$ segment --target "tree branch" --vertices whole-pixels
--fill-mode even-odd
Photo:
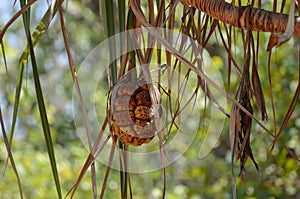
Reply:
[[[277,13],[260,9],[254,8],[250,6],[245,6],[237,7],[233,5],[222,0],[180,0],[184,5],[198,9],[208,15],[218,20],[233,26],[246,30],[252,30],[256,31],[269,32],[283,34],[287,26],[288,20],[289,15]],[[295,23],[293,35],[296,36],[300,36],[300,17],[295,17]]]

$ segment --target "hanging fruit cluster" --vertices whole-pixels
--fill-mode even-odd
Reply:
[[[111,113],[112,119],[112,123],[111,127],[112,131],[119,139],[122,142],[126,145],[130,145],[137,146],[150,142],[153,138],[156,130],[155,119],[155,114],[158,114],[154,107],[154,105],[160,104],[160,94],[158,89],[152,84],[140,83],[128,82],[124,81],[117,84],[112,93],[110,101]],[[152,93],[152,99],[154,99],[154,103],[151,99],[150,93]],[[150,87],[151,87],[153,92],[150,92]]]

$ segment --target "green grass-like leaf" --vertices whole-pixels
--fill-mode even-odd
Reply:
[[[3,39],[0,44],[1,46],[1,51],[2,51],[4,66],[5,64],[6,73],[8,73],[7,61],[6,58],[5,49],[3,41]]]
[[[111,37],[115,35],[114,18],[114,12],[113,1],[109,0],[105,0],[106,24],[108,37]],[[111,84],[114,85],[117,81],[118,77],[117,64],[116,60],[114,59],[116,56],[115,41],[112,39],[113,40],[109,40],[109,55],[111,63],[109,67],[110,67],[110,74]],[[123,165],[127,165],[126,163],[126,159],[122,160],[120,158],[120,176],[121,194],[122,198],[126,199],[127,197],[127,173],[122,170]],[[119,9],[119,17],[123,17],[125,14],[125,3],[121,1],[119,1],[119,5],[121,6]],[[119,146],[122,151],[123,156],[126,157],[125,152],[126,154],[125,146],[120,140],[119,142]],[[121,20],[119,26],[121,31],[125,26],[125,21]],[[103,184],[106,184],[105,180]],[[109,172],[109,170],[106,171]]]
[[[10,144],[12,144],[17,117],[18,110],[19,106],[21,89],[22,88],[22,84],[24,69],[28,62],[29,51],[28,50],[28,44],[23,51],[23,52],[19,60],[18,78],[15,93],[14,107],[12,121],[10,137]],[[57,6],[54,6],[54,10],[52,10],[52,7],[47,10],[43,17],[38,24],[33,32],[31,37],[32,39],[33,47],[35,47],[39,41],[46,31],[49,24],[52,19],[53,18],[49,18],[57,12]]]
[[[35,88],[40,115],[43,130],[48,153],[52,170],[53,175],[56,186],[57,194],[58,194],[58,198],[62,199],[61,189],[59,179],[56,162],[53,144],[52,141],[49,123],[48,121],[46,108],[40,82],[38,69],[34,51],[34,47],[30,31],[30,9],[29,9],[24,13],[23,14],[23,19],[24,27],[28,45],[29,52],[31,60]],[[27,3],[23,0],[20,1],[21,7],[22,7]]]

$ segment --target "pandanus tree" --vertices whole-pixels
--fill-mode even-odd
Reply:
[[[32,76],[46,145],[58,197],[62,198],[61,184],[56,161],[47,113],[46,98],[43,94],[35,50],[41,39],[51,28],[51,24],[57,15],[65,52],[69,65],[69,73],[74,85],[73,104],[75,125],[89,153],[73,186],[66,195],[71,198],[75,196],[86,173],[90,169],[93,197],[109,198],[113,191],[107,187],[112,169],[120,170],[120,198],[133,198],[140,188],[134,179],[134,174],[159,170],[163,180],[159,185],[159,197],[167,198],[169,183],[176,187],[167,177],[181,173],[180,168],[189,167],[190,161],[174,169],[177,174],[171,174],[170,165],[175,162],[190,148],[196,147],[200,157],[215,155],[229,162],[233,192],[229,197],[237,198],[237,184],[247,183],[248,162],[252,162],[257,172],[261,171],[259,158],[268,159],[277,147],[285,151],[286,159],[293,159],[295,165],[299,164],[300,145],[287,143],[299,142],[299,133],[291,137],[284,134],[291,122],[296,124],[291,129],[299,131],[300,112],[296,110],[299,105],[300,79],[299,69],[296,65],[278,67],[294,67],[290,81],[296,82],[290,92],[291,97],[282,104],[273,93],[278,91],[272,79],[281,80],[280,73],[271,72],[278,52],[285,53],[286,59],[300,59],[299,54],[300,19],[294,13],[300,10],[299,1],[283,2],[254,0],[250,1],[194,0],[147,1],[135,0],[102,1],[92,0],[86,6],[99,17],[108,39],[100,44],[88,55],[79,68],[75,64],[71,46],[78,41],[70,39],[77,32],[69,32],[65,16],[72,10],[65,9],[63,0],[53,0],[35,29],[31,31],[30,20],[30,12],[37,0],[25,1],[20,0],[20,9],[2,28],[0,35],[3,59],[7,70],[4,42],[7,32],[14,22],[22,17],[27,44],[19,62],[18,78],[15,88],[10,136],[6,135],[5,125],[0,106],[0,118],[3,136],[8,156],[18,182],[21,197],[23,197],[22,185],[11,149],[18,116],[24,77],[24,69],[30,61],[32,68]],[[97,182],[97,167],[97,159],[107,167],[100,167],[103,175],[102,183]],[[189,179],[185,181],[177,177],[178,184],[188,188],[191,183]],[[217,71],[209,60],[210,55],[219,63]],[[204,191],[195,190],[187,198],[196,192],[199,196],[210,197]],[[235,161],[239,161],[239,173],[240,179],[236,178]],[[268,141],[251,138],[260,136],[267,137]],[[289,196],[299,197],[300,192],[294,191]],[[96,190],[100,183],[100,193]],[[299,176],[292,179],[300,181]],[[277,182],[278,187],[284,184]]]

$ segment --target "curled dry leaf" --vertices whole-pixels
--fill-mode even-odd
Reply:
[[[278,42],[279,38],[277,34],[272,33],[269,38],[269,41],[267,47],[267,51],[269,51],[270,52],[272,48],[278,44]]]
[[[239,108],[235,105],[233,105],[230,116],[230,130],[229,134],[231,149],[232,153],[231,158],[232,169],[231,172],[233,191],[233,198],[236,199],[236,183],[234,171],[234,162],[235,152],[237,144],[237,137],[240,127],[240,119]]]
[[[235,105],[234,105],[232,109],[230,120],[231,124],[230,125],[230,137],[232,149],[232,160],[233,162],[235,150],[238,150],[237,157],[240,161],[240,175],[243,181],[246,174],[245,164],[249,156],[258,171],[258,166],[254,158],[250,144],[250,138],[252,122],[252,117],[251,117]],[[249,113],[253,114],[253,109],[250,101],[251,93],[251,87],[249,78],[250,54],[250,45],[248,42],[248,48],[244,63],[244,69],[239,87],[236,96],[236,98],[242,107],[243,106]]]
[[[261,113],[262,117],[262,120],[268,120],[268,117],[265,104],[265,100],[261,84],[258,73],[257,66],[258,65],[254,64],[252,66],[252,82],[254,94],[258,108]]]

